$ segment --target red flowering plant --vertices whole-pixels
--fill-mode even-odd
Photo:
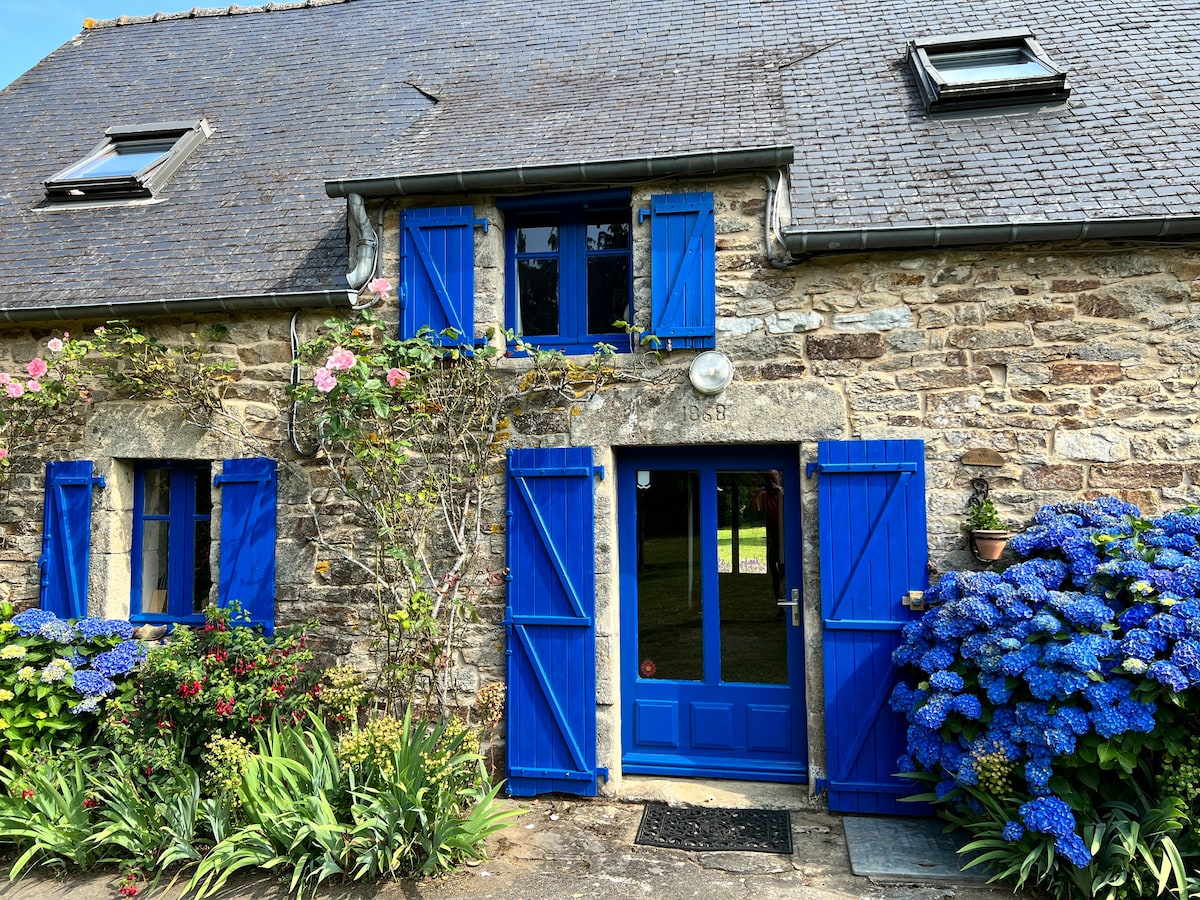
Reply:
[[[151,649],[138,674],[136,693],[131,700],[111,705],[103,726],[108,741],[121,753],[136,761],[147,776],[178,771],[186,767],[202,770],[205,746],[214,736],[241,737],[252,741],[258,730],[275,717],[284,722],[298,722],[317,707],[320,672],[313,668],[304,629],[269,638],[248,624],[239,608],[227,609],[208,608],[203,627],[177,626],[164,644]]]

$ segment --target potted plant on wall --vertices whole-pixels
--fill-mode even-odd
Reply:
[[[972,552],[981,561],[992,562],[1000,558],[1010,537],[1009,527],[999,516],[991,499],[984,497],[978,500],[972,499],[968,507],[966,527],[969,533],[969,541]]]

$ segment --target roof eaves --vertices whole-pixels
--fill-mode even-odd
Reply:
[[[794,258],[819,254],[866,252],[880,250],[926,249],[943,247],[1040,242],[1100,240],[1152,240],[1194,238],[1200,234],[1200,215],[1176,215],[1172,216],[1136,216],[1106,219],[1087,219],[1006,223],[973,223],[942,225],[919,225],[813,229],[794,226],[781,230],[785,245]]]
[[[532,166],[518,166],[374,177],[334,179],[324,182],[327,195],[334,198],[352,196],[377,197],[497,190],[501,189],[620,183],[650,178],[709,175],[746,171],[776,170],[790,165],[794,158],[794,147],[787,145],[643,157]]]
[[[14,323],[45,322],[164,314],[259,311],[272,309],[287,310],[354,306],[358,292],[342,289],[176,298],[162,298],[128,301],[96,301],[77,304],[42,304],[31,306],[0,308],[0,321]]]

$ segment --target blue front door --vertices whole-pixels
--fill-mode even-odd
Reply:
[[[673,448],[625,451],[618,459],[618,504],[621,605],[622,771],[796,782],[806,779],[806,740],[800,608],[785,605],[800,588],[800,549],[798,463],[794,448]]]

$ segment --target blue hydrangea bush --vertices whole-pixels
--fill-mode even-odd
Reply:
[[[898,766],[934,788],[922,797],[975,838],[966,847],[1000,879],[1034,885],[1060,898],[1187,896],[1189,873],[1200,872],[1200,638],[1200,507],[1146,519],[1129,503],[1106,498],[1083,503],[1043,507],[1010,545],[1020,561],[1003,571],[946,573],[926,594],[931,608],[905,628],[894,658],[906,674],[891,696],[892,707],[908,719],[907,751]]]
[[[0,740],[6,748],[24,752],[47,739],[58,747],[79,746],[94,734],[105,699],[131,687],[130,678],[146,655],[144,643],[132,637],[132,627],[128,621],[90,618],[65,621],[48,611],[34,609],[11,615],[11,607],[0,611],[11,616],[0,622]]]

